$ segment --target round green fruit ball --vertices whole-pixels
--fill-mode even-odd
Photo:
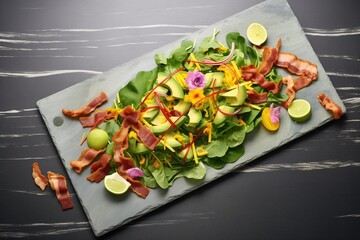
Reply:
[[[107,146],[108,142],[109,136],[106,131],[105,131],[101,129],[94,129],[90,131],[87,138],[87,143],[89,147],[95,150],[99,150],[104,148]]]

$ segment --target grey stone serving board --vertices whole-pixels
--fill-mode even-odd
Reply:
[[[42,99],[37,102],[38,107],[78,197],[79,198],[96,236],[100,236],[164,205],[214,180],[307,133],[332,120],[332,116],[318,102],[316,96],[320,91],[325,93],[341,106],[345,113],[345,107],[307,39],[296,17],[285,0],[268,0],[237,14],[196,32],[191,35],[142,56],[102,74],[96,76]],[[157,52],[167,55],[185,39],[200,39],[212,35],[214,28],[221,30],[217,38],[224,43],[226,33],[236,31],[245,36],[247,26],[253,22],[260,22],[268,29],[268,38],[266,45],[275,46],[278,38],[282,39],[281,51],[294,53],[299,57],[310,61],[318,65],[318,80],[314,82],[308,87],[298,92],[296,97],[308,100],[312,107],[312,116],[306,123],[298,124],[292,121],[283,108],[281,114],[281,126],[279,131],[271,134],[262,127],[247,136],[245,143],[245,155],[233,164],[227,164],[222,170],[207,168],[205,179],[197,181],[188,181],[184,179],[178,179],[169,190],[151,190],[147,198],[143,199],[130,192],[120,196],[113,195],[106,191],[102,183],[96,184],[90,182],[85,178],[90,172],[89,168],[79,175],[70,168],[69,162],[78,158],[83,147],[78,146],[84,130],[78,121],[65,118],[62,126],[56,126],[53,118],[62,117],[62,108],[73,109],[79,108],[90,101],[102,91],[106,92],[110,100],[103,108],[111,105],[116,96],[118,90],[135,76],[139,71],[150,70],[155,67],[154,57]]]

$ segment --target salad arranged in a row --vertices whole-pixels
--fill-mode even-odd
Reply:
[[[224,44],[217,40],[218,31],[198,42],[185,39],[168,57],[158,53],[155,57],[156,67],[152,70],[139,72],[134,79],[120,89],[111,107],[104,109],[97,108],[107,100],[107,94],[102,92],[82,108],[75,110],[62,109],[65,115],[80,120],[83,127],[90,128],[81,139],[81,144],[87,143],[88,147],[84,148],[78,158],[70,163],[72,168],[79,174],[90,165],[91,173],[87,178],[90,182],[104,182],[107,189],[116,194],[122,194],[129,188],[138,195],[144,198],[149,194],[149,188],[158,188],[167,189],[180,177],[195,179],[203,179],[206,173],[206,165],[218,169],[241,158],[245,151],[243,143],[247,134],[261,124],[269,131],[276,131],[280,125],[280,109],[291,109],[296,96],[297,91],[307,86],[317,79],[317,66],[290,53],[280,53],[280,39],[275,47],[265,46],[249,46],[245,38],[236,32],[227,33]],[[297,109],[293,109],[291,116],[295,121],[304,121],[310,116],[311,107],[297,103]],[[277,68],[287,69],[290,75],[284,77],[278,74]],[[343,113],[337,108],[333,113],[339,116]],[[334,103],[325,96],[326,101],[330,102],[333,109]]]

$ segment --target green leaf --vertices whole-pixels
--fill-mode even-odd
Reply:
[[[165,189],[169,188],[169,184],[167,179],[163,165],[159,160],[159,165],[161,165],[157,168],[154,167],[153,164],[150,164],[148,167],[157,184],[163,189]]]
[[[208,152],[208,155],[206,155],[210,158],[219,157],[223,157],[226,153],[228,149],[228,147],[224,138],[220,138],[220,139],[213,140],[212,142],[206,145],[204,145],[204,149]]]
[[[246,128],[243,126],[236,126],[229,130],[225,136],[227,146],[228,146],[231,148],[235,147],[242,144],[245,138],[246,132]]]
[[[152,88],[157,77],[157,68],[154,69],[150,71],[142,71],[137,74],[135,78],[122,88],[120,89],[119,94],[120,99],[123,107],[125,106],[132,105],[136,108],[138,107],[141,102],[142,99],[148,91]]]
[[[185,177],[191,179],[203,179],[206,173],[206,168],[202,162],[199,162],[195,167],[184,169],[181,174]]]
[[[166,65],[167,63],[167,58],[162,54],[156,54],[155,57],[155,61],[157,65]]]

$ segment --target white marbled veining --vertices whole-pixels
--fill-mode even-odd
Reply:
[[[346,36],[359,35],[360,33],[360,27],[347,28],[329,29],[325,29],[313,28],[305,27],[303,28],[306,35],[312,36],[331,37],[339,37]]]

